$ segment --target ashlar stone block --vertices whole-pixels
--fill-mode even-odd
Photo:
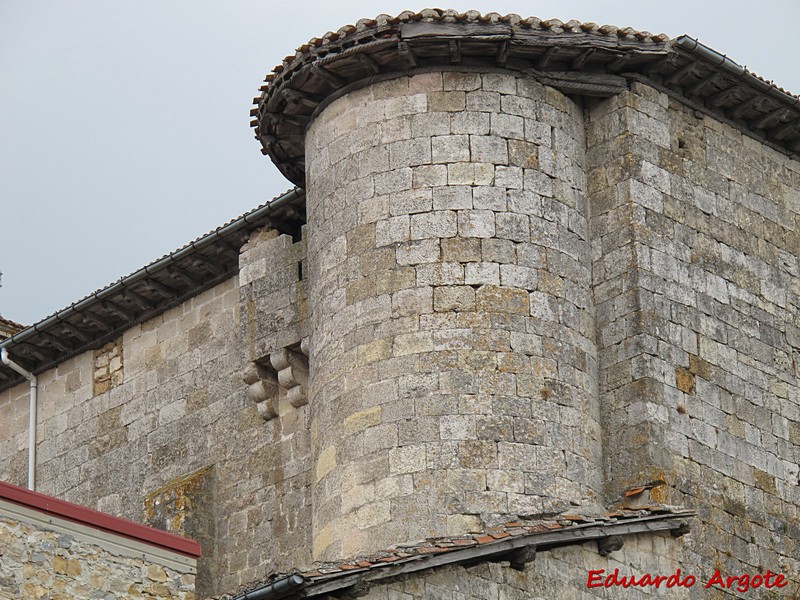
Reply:
[[[469,135],[448,135],[446,136],[435,136],[431,138],[432,160],[435,163],[444,163],[465,162],[470,160]]]
[[[432,212],[412,215],[410,223],[411,235],[411,240],[416,240],[432,238],[443,238],[454,237],[457,232],[456,212],[452,211],[434,211]]]
[[[495,213],[487,210],[474,210],[470,211],[458,211],[458,234],[462,237],[492,238],[495,234]]]

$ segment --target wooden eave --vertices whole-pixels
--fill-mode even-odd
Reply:
[[[658,508],[654,510],[628,511],[613,518],[581,519],[567,525],[552,523],[526,529],[502,530],[490,535],[463,536],[408,546],[400,545],[393,550],[343,563],[328,563],[319,565],[313,571],[296,571],[289,575],[249,585],[249,591],[224,597],[234,600],[244,600],[248,598],[271,599],[348,597],[347,594],[357,595],[371,586],[399,576],[455,564],[468,567],[483,562],[509,561],[511,568],[524,569],[525,563],[534,561],[539,551],[594,542],[599,553],[607,552],[606,542],[614,541],[613,549],[621,548],[625,536],[640,534],[665,534],[677,538],[689,533],[691,519],[697,514],[693,511],[677,508]],[[469,540],[477,543],[462,545]]]
[[[143,323],[236,275],[239,267],[239,251],[254,230],[263,227],[270,227],[297,237],[305,220],[304,191],[295,189],[209,233],[202,237],[83,299],[5,340],[0,345],[8,350],[14,361],[35,374],[39,374],[81,353],[102,347],[136,324]],[[0,391],[21,383],[25,380],[10,368],[0,363]]]
[[[708,60],[702,53],[685,49],[666,37],[606,26],[520,18],[515,15],[456,14],[452,11],[429,10],[359,23],[311,41],[289,57],[267,77],[252,113],[256,137],[279,170],[296,185],[305,185],[305,131],[316,115],[330,102],[355,89],[383,80],[435,70],[508,70],[524,73],[569,95],[609,97],[627,88],[631,80],[642,80],[742,130],[782,152],[792,155],[800,150],[800,109],[797,98],[750,74],[743,78]]]

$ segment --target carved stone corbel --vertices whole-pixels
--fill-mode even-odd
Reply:
[[[601,556],[608,556],[611,552],[620,550],[624,544],[624,540],[622,536],[618,535],[613,535],[604,537],[597,540],[598,551]]]
[[[265,420],[269,420],[278,416],[277,406],[279,398],[277,377],[271,370],[257,363],[251,363],[250,367],[244,372],[243,379],[248,386],[248,395],[250,399],[256,402],[259,413]]]
[[[252,363],[243,376],[243,380],[248,386],[248,395],[257,405],[260,414],[266,421],[275,418],[288,409],[283,403],[284,399],[292,408],[298,408],[308,403],[307,391],[308,377],[308,342],[307,338],[298,343],[276,350]]]
[[[287,401],[296,408],[307,404],[308,361],[304,355],[286,348],[270,353],[269,360],[277,375],[277,380],[281,387],[285,389]]]

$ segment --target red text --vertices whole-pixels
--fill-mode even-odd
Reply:
[[[781,588],[787,586],[787,582],[784,575],[780,573],[773,573],[768,569],[764,575],[759,574],[751,575],[746,573],[741,575],[723,577],[718,569],[716,570],[710,579],[706,582],[705,587],[707,589],[713,586],[717,585],[725,589],[729,589],[735,586],[736,591],[743,592],[763,586],[764,588],[769,589],[775,587]]]

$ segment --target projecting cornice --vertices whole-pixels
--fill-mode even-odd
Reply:
[[[758,77],[722,55],[685,36],[672,41],[666,35],[572,21],[524,19],[519,16],[428,9],[417,13],[407,11],[396,17],[383,16],[362,20],[310,41],[288,57],[267,76],[251,113],[258,141],[282,173],[297,186],[305,184],[305,130],[314,117],[328,103],[350,91],[381,80],[433,70],[507,69],[522,72],[569,95],[607,97],[625,90],[632,79],[642,79],[651,84],[789,154],[800,152],[800,99]]]

